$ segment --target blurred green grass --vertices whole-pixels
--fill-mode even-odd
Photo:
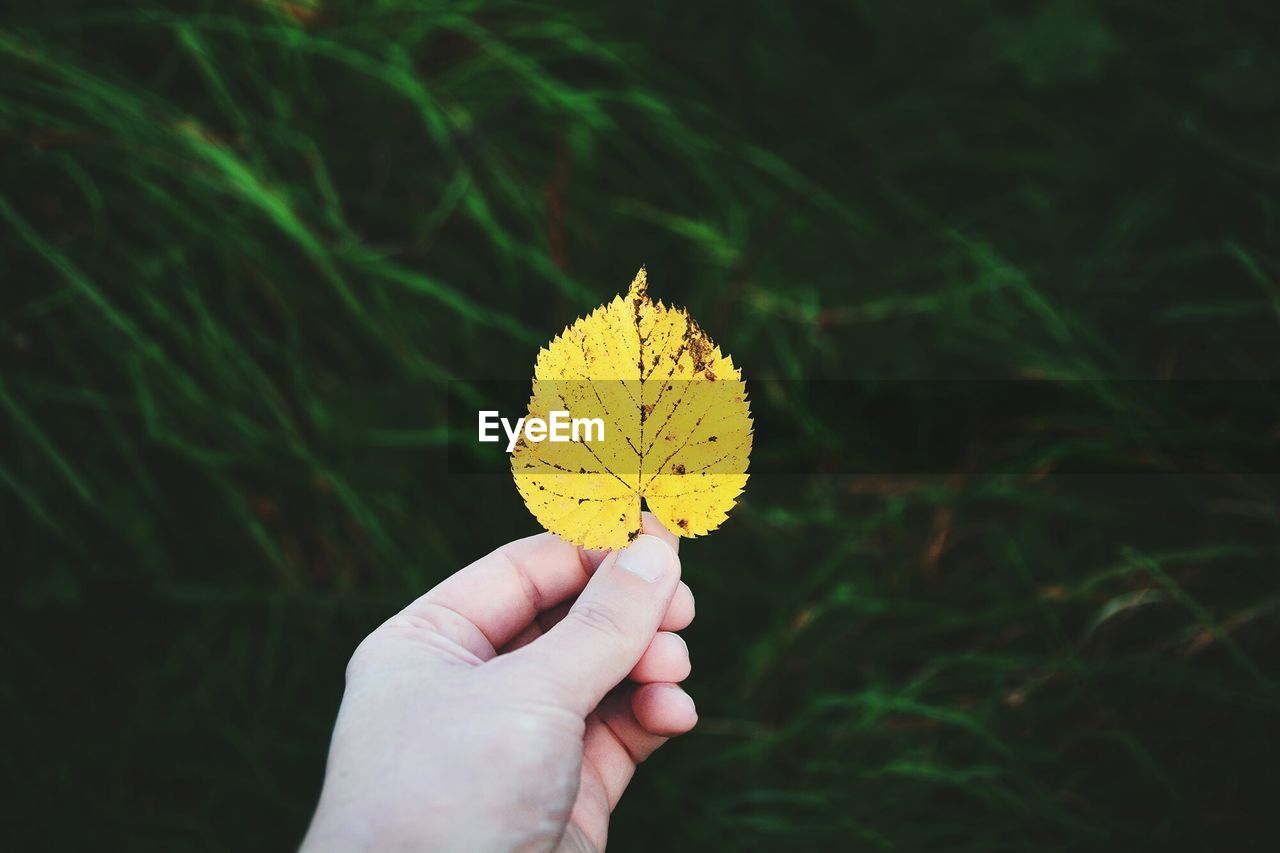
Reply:
[[[539,345],[649,266],[654,294],[689,307],[752,379],[1082,377],[1090,380],[1276,377],[1280,14],[1272,3],[1049,2],[629,4],[490,2],[21,2],[0,23],[0,548],[9,584],[2,629],[10,825],[23,849],[279,849],[299,840],[315,796],[346,657],[362,635],[429,584],[503,541],[535,530],[509,480],[443,472],[444,380],[528,376]],[[992,476],[980,464],[934,477],[756,476],[728,525],[683,550],[701,613],[689,632],[702,724],[646,766],[615,819],[615,849],[1271,849],[1280,838],[1277,480],[1264,476]],[[836,428],[794,415],[819,443]]]

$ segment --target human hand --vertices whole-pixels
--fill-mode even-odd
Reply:
[[[614,553],[584,551],[547,533],[512,542],[454,574],[375,630],[359,645],[346,669],[346,688],[335,726],[320,802],[303,845],[303,852],[351,850],[603,850],[610,816],[637,766],[669,737],[689,731],[698,719],[692,699],[676,684],[690,673],[688,649],[675,632],[688,626],[695,614],[692,593],[679,579],[678,539],[645,512],[642,535],[627,549]]]

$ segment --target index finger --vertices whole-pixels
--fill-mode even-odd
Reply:
[[[453,633],[449,625],[460,617],[480,632],[490,647],[480,656],[487,659],[512,640],[542,612],[567,600],[581,591],[609,552],[584,550],[549,533],[543,533],[508,543],[452,575],[407,607],[403,613],[411,617],[420,617],[447,633]],[[650,512],[642,513],[642,532],[661,537],[678,551],[678,540]],[[432,619],[432,611],[437,608],[448,610],[453,618],[449,620]],[[469,647],[473,644],[461,637],[454,637],[457,641]]]

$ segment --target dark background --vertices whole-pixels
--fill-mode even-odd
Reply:
[[[299,841],[315,798],[346,659],[362,635],[440,578],[534,525],[508,476],[446,472],[448,381],[529,378],[538,347],[648,266],[652,294],[688,308],[753,381],[1088,380],[1095,407],[1123,424],[1132,413],[1114,383],[1276,378],[1280,308],[1280,8],[1272,2],[647,2],[92,2],[20,0],[0,15],[0,516],[4,825],[11,849],[287,849]],[[759,432],[755,458],[769,461],[724,527],[681,552],[700,615],[688,632],[701,724],[646,764],[614,818],[613,849],[768,850],[843,847],[885,850],[1274,849],[1280,838],[1280,609],[1278,479],[1229,460],[1181,475],[1120,433],[1034,441],[1028,454],[979,440],[934,470],[858,472],[813,461],[902,419],[841,420],[803,400],[781,408],[787,441]],[[1220,430],[1232,445],[1277,432],[1226,421]]]

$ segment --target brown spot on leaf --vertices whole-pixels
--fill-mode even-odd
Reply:
[[[687,532],[689,531],[689,523],[688,519],[680,519],[676,522],[679,527]]]
[[[686,329],[682,337],[692,359],[695,373],[707,370],[714,348],[709,338],[692,317],[687,317],[686,322]]]
[[[673,469],[676,474],[686,474],[686,469],[683,464],[676,464]]]

